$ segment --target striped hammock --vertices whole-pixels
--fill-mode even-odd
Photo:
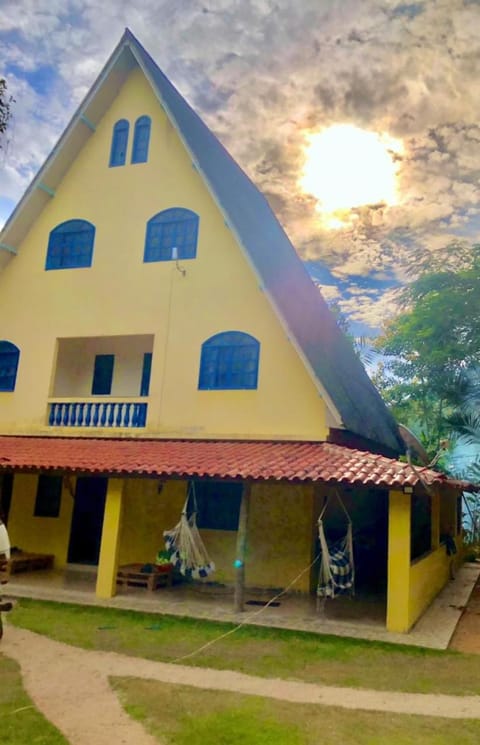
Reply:
[[[353,551],[352,522],[338,493],[335,494],[347,518],[347,530],[345,538],[329,547],[325,534],[323,519],[330,499],[328,498],[318,520],[318,526],[321,551],[321,559],[317,592],[317,597],[330,598],[346,594],[354,595],[354,587],[355,573]]]
[[[202,579],[208,577],[215,569],[215,565],[210,559],[199,533],[196,523],[196,503],[193,484],[188,489],[187,498],[179,522],[174,528],[163,533],[166,548],[170,555],[170,561],[173,565],[183,576],[194,579]],[[190,496],[192,496],[194,512],[188,517],[188,508]]]

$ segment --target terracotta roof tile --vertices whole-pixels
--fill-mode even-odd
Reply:
[[[415,486],[419,481],[418,473],[427,484],[449,484],[466,488],[473,485],[450,480],[442,474],[425,468],[418,468],[415,473],[408,464],[370,453],[351,449],[338,445],[322,442],[246,441],[214,440],[173,440],[107,439],[13,436],[0,436],[0,470],[11,469],[29,471],[65,471],[84,474],[143,475],[155,477],[198,477],[240,479],[333,482],[391,487]]]

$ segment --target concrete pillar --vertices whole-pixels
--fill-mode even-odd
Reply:
[[[105,508],[96,586],[96,596],[103,598],[110,598],[116,594],[116,576],[118,568],[118,558],[123,507],[123,494],[125,481],[121,479],[109,479],[108,483]]]
[[[234,609],[236,613],[242,612],[244,608],[245,572],[245,565],[246,549],[248,537],[248,524],[250,504],[251,487],[250,483],[244,483],[243,487],[238,526],[236,550],[236,558],[234,563],[235,569],[234,602]]]
[[[388,577],[387,598],[387,630],[397,632],[407,632],[410,626],[409,617],[411,535],[411,495],[392,489],[389,493]]]

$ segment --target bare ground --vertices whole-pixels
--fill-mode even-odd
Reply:
[[[460,652],[480,654],[480,578],[476,584],[469,601],[461,617],[453,636],[450,644],[450,648]]]
[[[266,679],[231,671],[224,671],[155,662],[109,652],[88,651],[57,642],[29,631],[8,626],[0,651],[20,663],[25,687],[33,702],[73,745],[109,745],[113,742],[123,745],[158,745],[158,741],[146,732],[139,723],[129,718],[122,708],[109,683],[109,676],[128,676],[215,690],[224,690],[294,702],[317,704],[370,711],[383,711],[451,718],[480,718],[480,697],[470,696],[461,697],[435,694],[413,694],[342,688],[275,679]]]

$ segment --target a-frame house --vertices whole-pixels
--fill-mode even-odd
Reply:
[[[396,459],[404,448],[395,423],[262,194],[161,71],[128,29],[82,104],[2,231],[0,238],[0,464],[4,508],[13,544],[30,553],[54,556],[56,571],[75,564],[97,567],[96,594],[104,598],[115,594],[118,566],[152,563],[163,544],[163,531],[177,523],[188,492],[196,492],[200,533],[217,568],[214,580],[227,586],[236,582],[238,605],[244,587],[275,588],[284,586],[314,560],[318,548],[316,521],[327,496],[339,493],[352,519],[358,585],[386,596],[386,627],[406,632],[448,579],[451,561],[441,537],[457,537],[461,530],[458,503],[460,486],[431,471],[416,472]],[[307,593],[316,591],[317,562],[294,588]],[[328,526],[333,536],[341,530],[341,513],[333,507]]]

